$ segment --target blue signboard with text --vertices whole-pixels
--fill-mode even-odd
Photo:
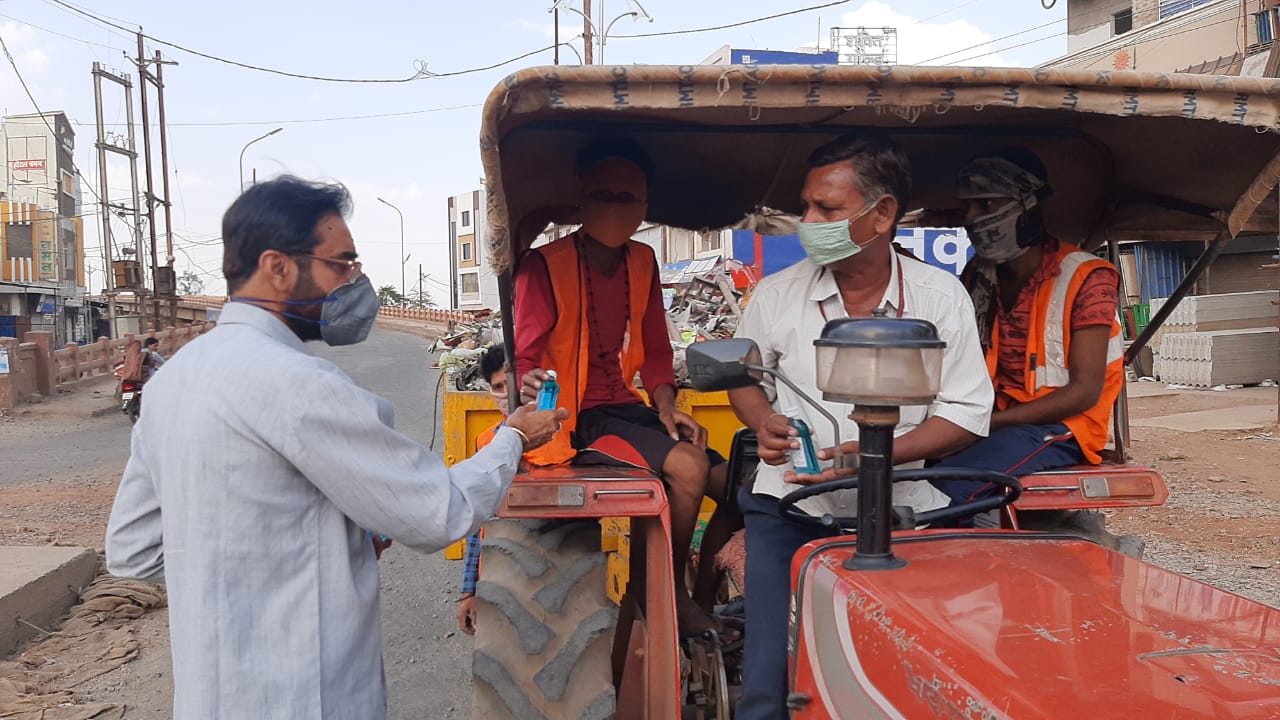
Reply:
[[[905,228],[898,231],[895,241],[919,259],[952,273],[959,275],[973,254],[969,241],[963,229],[957,228]],[[806,256],[796,235],[782,236],[761,236],[763,274],[767,276],[791,266]],[[733,230],[732,257],[747,265],[755,264],[755,234],[748,230]]]

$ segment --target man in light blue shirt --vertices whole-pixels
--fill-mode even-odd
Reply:
[[[309,353],[303,341],[321,339],[334,346],[363,341],[377,315],[378,301],[358,259],[346,222],[350,201],[345,188],[286,177],[252,186],[223,215],[224,270],[231,299],[214,330],[188,344],[147,387],[147,404],[133,432],[131,453],[112,512],[106,538],[108,570],[115,575],[166,583],[169,595],[176,719],[255,718],[379,719],[386,715],[375,549],[366,528],[423,552],[433,552],[470,533],[498,509],[524,451],[546,442],[556,431],[565,411],[516,410],[490,445],[470,459],[449,468],[425,447],[395,431],[391,404],[357,386],[338,367]]]

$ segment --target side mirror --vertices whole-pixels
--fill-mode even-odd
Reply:
[[[749,369],[747,365],[761,365],[761,354],[755,341],[745,338],[697,341],[686,348],[686,363],[690,379],[695,388],[700,391],[713,391],[726,390],[757,385],[764,376],[758,371]]]

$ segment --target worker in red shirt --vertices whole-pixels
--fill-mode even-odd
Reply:
[[[649,246],[630,240],[647,214],[649,162],[640,149],[626,142],[589,145],[577,158],[581,186],[581,226],[577,231],[525,254],[520,261],[515,284],[515,367],[522,380],[522,402],[533,402],[549,370],[556,370],[560,405],[570,411],[560,433],[547,446],[525,456],[533,463],[545,465],[571,461],[583,450],[590,454],[583,461],[623,464],[650,469],[665,481],[669,494],[678,622],[683,634],[714,628],[714,622],[690,599],[684,575],[698,513],[712,473],[715,498],[723,494],[724,460],[707,446],[707,430],[677,408],[672,354],[654,251]],[[648,394],[648,404],[633,383],[638,373]]]
[[[1040,205],[1051,192],[1044,164],[1036,155],[1022,148],[1010,148],[971,160],[958,174],[958,195],[965,213],[965,227],[976,255],[962,277],[974,303],[979,331],[996,395],[990,435],[937,465],[995,470],[1021,476],[1048,469],[1084,463],[1097,464],[1108,441],[1112,408],[1124,384],[1123,347],[1118,319],[1119,274],[1110,263],[1047,234]],[[941,480],[933,483],[957,504],[989,492],[990,486],[981,483]]]

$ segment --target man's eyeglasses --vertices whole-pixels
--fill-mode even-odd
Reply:
[[[633,193],[625,191],[619,192],[615,192],[604,190],[595,190],[585,194],[586,199],[601,203],[616,204],[639,204],[647,202]]]
[[[357,277],[362,273],[362,261],[339,258],[331,258],[304,253],[292,253],[293,256],[302,257],[320,261],[338,269],[345,279],[349,279]]]

